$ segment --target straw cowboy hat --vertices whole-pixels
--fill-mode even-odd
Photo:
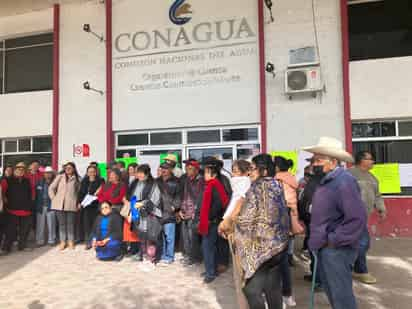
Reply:
[[[164,159],[164,160],[171,161],[177,163],[177,160],[176,155],[172,154],[168,154]]]
[[[344,150],[342,142],[334,138],[328,137],[321,137],[317,145],[302,148],[302,150],[312,153],[317,154],[329,156],[338,160],[346,162],[353,163],[353,158],[351,154]]]

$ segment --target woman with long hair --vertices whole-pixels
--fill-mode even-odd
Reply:
[[[279,181],[283,188],[286,202],[291,217],[298,218],[297,201],[297,196],[298,184],[295,176],[289,171],[293,166],[293,161],[277,155],[274,159],[275,169],[276,174],[275,179]],[[290,235],[288,246],[288,253],[287,258],[284,259],[281,269],[283,302],[290,307],[296,306],[296,303],[292,295],[292,279],[290,267],[294,265],[293,261],[294,243],[294,236]]]
[[[240,279],[240,272],[234,249],[233,238],[233,221],[237,216],[245,200],[245,196],[251,185],[251,181],[249,176],[251,163],[245,160],[238,160],[233,162],[231,184],[233,191],[232,197],[228,207],[225,212],[223,219],[218,228],[219,235],[228,240],[232,254],[233,268],[233,272],[238,303],[239,309],[248,309],[249,307],[246,299],[242,291],[242,287]]]
[[[208,284],[214,281],[217,276],[217,269],[218,265],[217,258],[218,235],[217,228],[223,215],[225,209],[229,202],[229,197],[225,190],[224,186],[219,179],[220,172],[220,168],[217,164],[205,165],[204,177],[205,181],[205,188],[202,195],[201,204],[197,211],[195,221],[198,222],[198,232],[202,238],[202,251],[205,265],[204,282]]]
[[[91,164],[87,169],[86,176],[82,179],[80,187],[78,198],[78,203],[82,213],[81,217],[83,221],[84,240],[86,241],[86,245],[85,249],[88,250],[92,248],[90,241],[91,234],[94,223],[99,213],[99,209],[98,208],[99,204],[97,199],[93,200],[94,201],[85,202],[85,197],[95,196],[103,184],[104,186],[104,179],[99,176],[97,167]]]
[[[119,213],[123,205],[123,198],[125,197],[127,190],[127,185],[122,182],[121,179],[122,175],[120,169],[115,168],[110,171],[108,177],[108,181],[99,189],[97,194],[98,200],[100,204],[108,200],[112,205],[113,211],[117,211]]]
[[[78,194],[80,187],[80,178],[75,165],[72,161],[64,165],[63,173],[58,175],[49,187],[49,196],[52,202],[51,209],[55,211],[58,219],[60,242],[59,249],[64,250],[67,246],[71,249],[75,249],[75,230],[76,214],[79,210],[77,200]]]
[[[244,286],[243,290],[250,308],[257,309],[265,309],[267,304],[269,309],[281,309],[283,305],[282,298],[280,269],[282,261],[287,253],[287,247],[290,227],[288,211],[286,204],[282,187],[278,181],[274,179],[275,171],[272,156],[265,154],[253,157],[250,175],[252,183],[250,188],[246,194],[244,202],[234,223],[234,233],[233,237],[235,254],[241,272],[240,277]]]
[[[138,237],[135,242],[139,242],[140,246],[138,254],[135,258],[139,261],[143,261],[145,255],[150,265],[154,265],[158,259],[158,249],[160,244],[161,234],[161,225],[160,220],[162,217],[162,213],[160,209],[160,191],[154,179],[153,179],[149,165],[143,164],[144,165],[139,165],[136,171],[136,180],[130,185],[126,203],[130,203],[133,197],[137,200],[137,204],[129,206],[139,210],[140,216],[140,221],[138,226],[131,224],[130,220],[125,221],[124,229],[129,229]],[[134,239],[130,237],[129,241]],[[131,236],[126,233],[125,235]]]

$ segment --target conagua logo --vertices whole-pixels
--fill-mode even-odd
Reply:
[[[186,15],[192,14],[191,8],[191,4],[186,3],[185,4],[186,0],[176,0],[172,5],[169,11],[169,17],[172,23],[176,24],[177,25],[183,25],[189,22],[189,21],[193,18]]]

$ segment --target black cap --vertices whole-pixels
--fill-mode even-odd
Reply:
[[[207,157],[202,161],[202,165],[207,166],[214,166],[220,169],[222,169],[224,165],[223,161],[216,159],[218,158],[212,157]]]

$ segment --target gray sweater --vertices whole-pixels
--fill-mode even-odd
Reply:
[[[375,207],[380,213],[386,213],[386,209],[385,206],[384,201],[379,191],[379,183],[377,178],[369,172],[361,170],[360,168],[355,166],[348,170],[356,179],[360,187],[361,191],[361,196],[363,201],[367,208],[368,214],[371,214]]]

